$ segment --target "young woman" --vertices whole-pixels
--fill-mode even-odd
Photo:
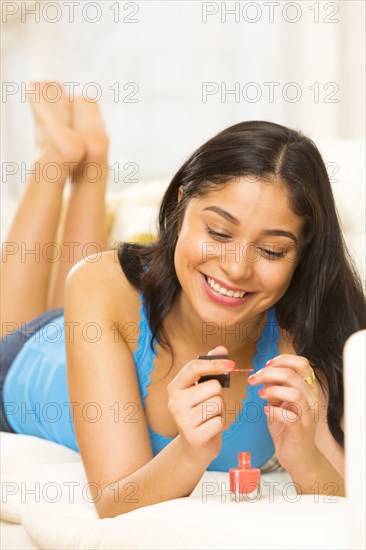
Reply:
[[[104,193],[107,175],[107,140],[97,106],[78,98],[73,104],[63,95],[57,106],[44,100],[33,104],[37,125],[40,168],[54,161],[62,168],[58,182],[31,179],[6,243],[11,251],[3,261],[3,362],[3,430],[38,435],[80,451],[100,517],[111,517],[150,504],[189,495],[206,469],[226,471],[236,464],[238,451],[251,451],[253,464],[264,469],[275,458],[289,473],[299,492],[344,495],[344,460],[342,350],[347,337],[365,326],[365,300],[358,275],[354,271],[343,241],[326,168],[314,143],[298,132],[270,122],[244,122],[224,130],[193,153],[174,176],[162,200],[157,241],[147,245],[123,244],[119,248],[82,259],[83,247],[92,242],[105,249]],[[62,189],[71,162],[74,166],[61,255],[50,286],[50,262],[31,254],[23,262],[19,249],[33,250],[55,240]],[[230,372],[231,386],[224,389],[216,378],[197,383],[201,376]],[[85,177],[87,164],[101,168],[97,182]],[[229,355],[229,359],[197,359],[206,355]],[[252,369],[251,376],[235,369]]]

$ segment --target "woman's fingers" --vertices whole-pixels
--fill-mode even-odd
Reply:
[[[304,382],[304,378],[311,376],[313,370],[308,359],[302,356],[293,355],[289,354],[282,354],[270,360],[266,363],[266,367],[273,367],[275,368],[280,367],[291,368]]]
[[[170,390],[189,388],[197,382],[201,376],[215,374],[224,374],[225,372],[229,372],[235,368],[235,362],[230,360],[223,359],[209,360],[203,360],[195,359],[186,364],[172,381],[169,385]]]
[[[293,387],[301,391],[307,398],[309,403],[312,403],[314,399],[314,395],[317,395],[318,387],[316,383],[309,385],[298,372],[296,372],[292,365],[286,366],[288,367],[276,366],[277,367],[267,366],[248,378],[248,384],[253,385],[264,384],[265,388],[267,388],[274,384]]]
[[[297,416],[301,417],[304,412],[309,410],[308,402],[302,392],[296,388],[284,386],[270,386],[263,389],[258,392],[261,398],[267,400],[269,405],[281,407],[294,412]]]
[[[189,445],[193,448],[205,447],[210,440],[221,433],[223,429],[223,425],[221,417],[215,416],[203,423],[187,430],[182,429],[182,435]]]
[[[222,396],[223,390],[222,386],[218,380],[212,379],[191,387],[185,390],[185,394],[187,399],[187,404],[192,407],[202,404],[203,402],[211,400],[214,396]]]
[[[269,418],[270,423],[276,421],[286,426],[290,423],[292,424],[296,423],[300,420],[300,416],[295,412],[289,408],[277,407],[272,405],[268,405],[263,409]]]
[[[198,418],[203,418],[218,414],[221,414],[223,400],[222,395],[223,390],[220,384],[217,380],[211,380],[184,390],[177,390],[171,394],[168,404],[169,408],[173,414],[177,414],[182,409],[186,411],[192,411],[193,415]],[[200,424],[205,420],[197,420],[196,426]]]
[[[170,408],[176,422],[180,434],[183,435],[187,442],[194,447],[201,446],[223,430],[222,410],[223,400],[221,396],[215,396],[193,407],[189,407],[187,400],[184,404],[179,401],[175,403],[176,408],[171,406]],[[186,394],[189,390],[186,390],[181,392]]]
[[[198,453],[200,457],[209,457],[210,461],[219,454],[222,443],[222,433],[224,424],[222,418],[223,408],[222,387],[219,381],[214,379],[207,380],[199,384],[196,384],[202,376],[223,374],[229,372],[235,368],[235,362],[222,358],[206,357],[201,359],[197,358],[186,364],[178,373],[168,386],[168,408],[175,422],[182,440],[188,445],[189,452]],[[208,352],[208,356],[227,356],[227,349],[222,345]]]
[[[267,367],[259,371],[248,378],[248,383],[251,385],[255,385],[264,384],[267,389],[272,385],[276,384],[286,386],[297,388],[300,390],[306,390],[305,383],[292,369],[288,368],[281,368],[279,367],[275,368]]]
[[[276,385],[272,385],[261,389],[258,393],[262,399],[266,399],[269,403],[286,401],[287,402],[292,402],[296,403],[305,402],[305,399],[302,392],[297,388],[286,386]]]
[[[216,416],[219,416],[222,422],[223,400],[221,396],[216,395],[205,401],[193,408],[194,415],[197,422],[196,427],[206,422],[210,419]]]
[[[199,441],[209,441],[215,436],[219,434],[223,429],[223,424],[221,416],[215,416],[208,420],[204,423],[197,427],[196,432],[196,436]]]
[[[306,456],[312,453],[315,447],[314,438],[315,438],[316,406],[320,393],[318,382],[312,376],[313,370],[308,360],[301,356],[283,354],[266,363],[266,367],[249,377],[248,381],[250,385],[256,385],[263,384],[263,389],[259,390],[258,395],[268,401],[268,405],[264,406],[264,411],[267,416],[268,427],[274,443],[278,460],[286,470],[290,464],[303,462]]]

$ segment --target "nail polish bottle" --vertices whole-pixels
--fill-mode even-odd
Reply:
[[[251,457],[250,452],[238,452],[238,467],[229,469],[230,483],[230,489],[232,497],[236,502],[238,502],[245,499],[250,500],[256,499],[259,490],[260,476],[260,469],[256,468],[252,468],[250,463]]]

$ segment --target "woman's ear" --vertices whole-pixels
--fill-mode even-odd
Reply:
[[[178,189],[178,204],[181,200],[183,195],[183,185],[180,185]]]

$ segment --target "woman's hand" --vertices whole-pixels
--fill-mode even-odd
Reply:
[[[168,407],[174,419],[181,437],[187,449],[187,453],[208,465],[220,452],[222,443],[223,421],[222,417],[223,407],[222,387],[217,380],[211,380],[196,384],[201,376],[212,374],[222,374],[235,368],[235,362],[230,360],[202,360],[194,359],[185,365],[168,386]],[[220,346],[209,352],[209,355],[215,354],[227,354],[227,348]]]
[[[268,425],[275,447],[279,463],[289,472],[300,472],[313,465],[319,452],[315,444],[315,438],[316,422],[319,421],[318,409],[320,402],[320,388],[316,378],[310,385],[303,379],[312,375],[312,368],[309,362],[305,357],[293,355],[282,354],[267,362],[266,367],[248,378],[249,384],[253,385],[264,384],[264,388],[257,392],[261,398],[268,400],[268,404],[264,409],[268,419]]]

